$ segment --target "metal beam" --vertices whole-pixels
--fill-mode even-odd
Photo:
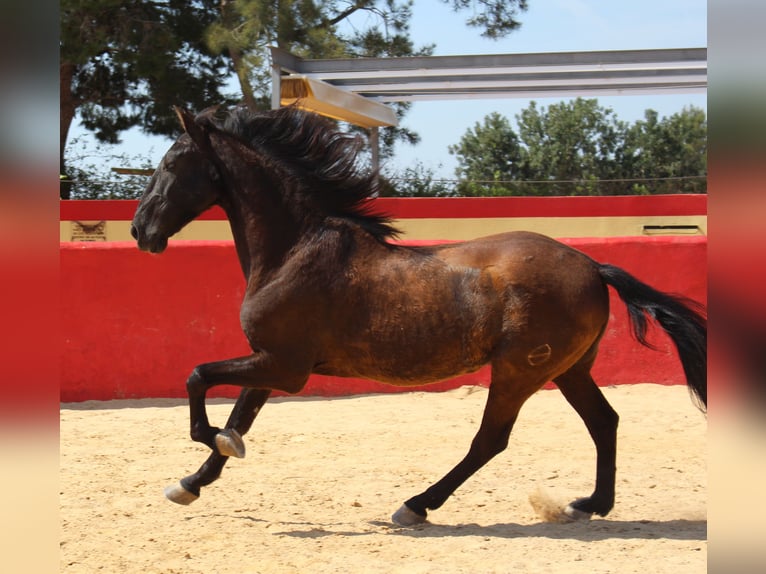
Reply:
[[[582,95],[628,95],[652,93],[698,93],[707,90],[707,48],[615,51],[449,56],[427,56],[392,58],[361,58],[322,60],[305,60],[277,48],[271,48],[273,65],[284,72],[300,75],[379,102],[482,98],[517,98],[566,97]]]
[[[303,59],[277,47],[271,47],[272,61],[281,68],[290,72],[328,77],[335,72],[344,75],[371,72],[378,76],[381,71],[390,71],[400,73],[416,70],[419,75],[422,71],[436,71],[459,70],[463,73],[470,73],[470,70],[506,68],[517,69],[535,66],[572,66],[579,67],[606,66],[648,66],[653,68],[659,65],[677,62],[702,64],[706,69],[707,48],[573,52],[440,56],[424,56],[377,58]]]

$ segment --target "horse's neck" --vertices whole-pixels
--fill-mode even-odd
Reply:
[[[245,231],[245,224],[239,213],[228,206],[224,208],[226,211],[235,245],[236,252],[244,275],[248,280],[252,272],[252,268],[254,261],[251,255],[251,247],[247,239],[247,235]]]
[[[210,141],[216,157],[215,161],[222,169],[226,182],[225,191],[220,203],[228,217],[238,256],[245,277],[250,281],[267,274],[282,260],[297,239],[297,227],[285,209],[279,197],[281,181],[262,166],[259,170],[260,158],[240,142],[224,134],[213,133]],[[254,174],[252,169],[261,172]]]
[[[238,189],[239,193],[235,196],[228,198],[224,207],[228,217],[238,256],[244,274],[248,281],[256,281],[271,274],[282,265],[288,253],[300,238],[299,227],[287,211],[280,207],[280,203],[256,193],[247,194]]]

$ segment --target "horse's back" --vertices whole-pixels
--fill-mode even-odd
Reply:
[[[552,238],[534,232],[515,231],[483,237],[468,241],[437,246],[432,254],[450,265],[467,267],[490,272],[500,283],[523,285],[530,290],[540,290],[552,295],[556,293],[564,296],[571,291],[578,291],[603,285],[598,273],[597,264],[587,255]]]
[[[571,262],[577,261],[577,265],[588,265],[591,260],[581,252],[555,239],[538,233],[525,231],[512,231],[459,242],[442,244],[434,247],[434,254],[443,259],[452,263],[473,266],[496,265],[500,262],[510,265],[521,263],[534,263],[536,267],[556,259],[571,258]]]

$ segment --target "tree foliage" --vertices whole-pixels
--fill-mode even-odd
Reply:
[[[69,145],[69,153],[70,165],[66,176],[71,179],[71,199],[135,199],[141,196],[148,182],[148,175],[154,167],[151,157],[152,148],[143,153],[133,154],[117,151],[110,144],[88,142],[82,135],[72,139]],[[130,167],[129,173],[116,173],[111,167]]]
[[[655,110],[645,110],[644,119],[636,122],[629,128],[625,138],[625,152],[623,156],[626,177],[641,178],[665,178],[654,182],[633,182],[634,193],[671,193],[675,190],[698,192],[706,191],[706,180],[692,176],[704,176],[707,172],[707,122],[705,112],[698,108],[690,107],[661,120]],[[680,180],[676,178],[690,178],[685,180]]]
[[[473,15],[466,21],[469,26],[483,28],[481,35],[491,39],[501,38],[520,27],[521,23],[517,18],[519,13],[527,10],[528,4],[525,0],[500,1],[496,0],[441,0],[452,5],[455,11],[471,9]]]
[[[102,143],[118,143],[121,131],[137,126],[151,134],[174,135],[179,127],[173,115],[172,106],[177,105],[198,109],[227,100],[223,92],[229,73],[227,61],[209,50],[203,40],[203,31],[217,19],[216,1],[200,0],[191,3],[180,0],[169,0],[161,3],[148,0],[125,2],[121,0],[61,0],[60,64],[60,154],[61,173],[66,173],[65,152],[70,126],[77,113],[82,123]],[[67,197],[69,188],[62,185],[62,196]]]
[[[69,128],[76,114],[100,142],[118,142],[121,131],[136,126],[151,134],[174,135],[178,127],[171,106],[180,104],[194,110],[239,99],[255,110],[269,107],[271,84],[268,47],[274,44],[306,58],[405,56],[430,54],[434,46],[414,47],[408,33],[413,0],[163,0],[62,0],[60,46],[61,164],[62,174]],[[466,24],[483,30],[483,36],[499,38],[519,27],[518,13],[527,9],[525,0],[440,0],[454,10],[471,12]],[[395,141],[418,142],[418,135],[404,127],[384,129],[380,137],[383,158],[390,154]],[[231,77],[237,78],[241,93],[233,97],[224,93]],[[410,106],[397,103],[396,111],[402,117]]]
[[[182,105],[198,108],[227,99],[221,93],[229,74],[226,60],[210,51],[203,40],[203,33],[217,18],[216,2],[200,0],[191,3],[178,0],[169,0],[161,3],[145,0],[126,2],[119,0],[61,0],[60,68],[61,146],[63,151],[71,122],[77,112],[85,127],[93,132],[99,141],[113,143],[118,142],[120,132],[137,125],[149,133],[169,135],[177,132],[177,123],[173,118],[172,105]]]
[[[458,192],[462,195],[601,195],[695,192],[705,191],[706,161],[706,121],[704,111],[691,107],[662,120],[654,110],[646,110],[644,119],[631,125],[618,119],[612,110],[598,105],[597,100],[578,98],[541,108],[534,101],[516,117],[517,129],[513,128],[507,119],[496,113],[490,114],[465,133],[458,144],[449,147],[449,152],[457,156]]]
[[[482,123],[478,123],[466,132],[459,143],[448,148],[450,153],[458,155],[459,159],[456,174],[461,181],[458,185],[458,193],[465,196],[490,195],[507,195],[509,190],[506,182],[521,179],[523,175],[520,171],[522,164],[522,152],[518,135],[514,132],[507,118],[494,111],[485,117]]]
[[[458,194],[453,181],[438,179],[435,175],[434,170],[426,166],[421,161],[417,161],[412,165],[400,170],[381,174],[383,184],[380,191],[380,196],[413,197],[452,197]]]

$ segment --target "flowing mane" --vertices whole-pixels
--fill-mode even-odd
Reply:
[[[267,154],[271,160],[284,167],[296,177],[295,193],[308,200],[312,206],[326,215],[348,220],[360,226],[382,242],[395,237],[401,232],[392,225],[390,216],[372,210],[372,199],[380,190],[377,171],[364,169],[358,163],[358,154],[363,144],[362,138],[341,132],[332,122],[318,115],[303,111],[293,106],[255,113],[243,106],[228,109],[210,108],[197,115],[197,121],[236,138],[254,151]]]

